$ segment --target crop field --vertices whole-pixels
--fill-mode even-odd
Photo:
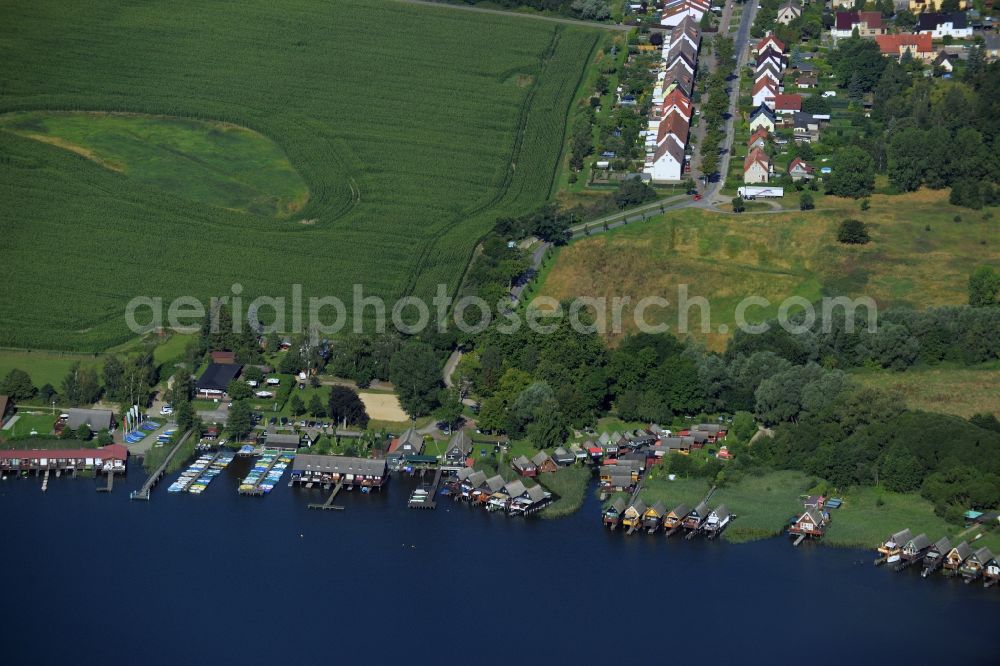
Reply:
[[[900,393],[910,409],[951,414],[967,418],[978,413],[991,413],[1000,417],[1000,362],[992,362],[970,367],[946,365],[936,367],[912,368],[905,372],[875,369],[856,370],[851,372],[851,378],[863,385]]]
[[[826,196],[813,212],[722,214],[688,208],[650,221],[633,224],[575,242],[562,249],[537,293],[562,299],[580,296],[629,296],[633,305],[646,296],[663,296],[671,302],[667,308],[649,307],[645,319],[678,330],[678,286],[687,285],[689,298],[704,297],[710,304],[710,326],[703,332],[700,307],[689,308],[690,335],[714,349],[722,349],[734,328],[736,305],[747,296],[765,297],[772,305],[748,309],[747,318],[752,322],[774,317],[782,300],[794,294],[814,302],[824,296],[871,296],[880,307],[906,305],[919,308],[967,302],[968,275],[977,264],[1000,264],[1000,230],[993,219],[984,219],[984,212],[949,206],[947,190],[926,190],[904,195],[874,195],[869,211],[860,211],[858,202]],[[867,222],[873,240],[864,246],[845,246],[836,241],[837,225],[849,216]],[[636,329],[631,309],[625,308],[623,323],[625,332]]]
[[[126,4],[100,0],[80,6],[15,0],[0,7],[0,56],[5,64],[0,100],[0,207],[11,213],[2,219],[0,346],[99,352],[132,338],[123,318],[124,305],[135,296],[207,298],[230,295],[232,284],[241,284],[244,304],[259,295],[290,298],[293,284],[301,284],[304,297],[335,295],[350,305],[354,284],[389,301],[410,294],[431,298],[439,282],[455,290],[476,242],[498,217],[525,213],[548,199],[565,134],[565,120],[584,68],[598,44],[598,31],[524,19],[383,1],[349,0],[323,4],[294,0],[203,3],[192,0]]]

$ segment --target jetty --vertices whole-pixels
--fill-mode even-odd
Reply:
[[[241,483],[238,489],[239,495],[260,496],[267,495],[292,461],[292,455],[285,453],[281,454],[265,453],[258,462],[266,465],[261,469],[257,469],[257,465]]]
[[[183,444],[188,440],[191,435],[190,429],[183,435],[169,452],[164,460],[158,468],[152,472],[143,485],[140,490],[130,493],[130,499],[137,500],[149,501],[152,489],[165,474],[168,466]]]
[[[326,501],[322,503],[312,503],[308,505],[308,509],[327,510],[338,510],[343,511],[345,507],[341,505],[334,505],[333,503],[337,495],[342,489],[344,485],[344,480],[342,479],[336,483],[336,484]]]
[[[112,470],[107,473],[106,485],[97,487],[97,492],[111,493],[113,489],[114,478],[115,472]]]
[[[42,492],[47,492],[48,483],[50,472],[50,470],[46,469],[43,478],[41,488]]]
[[[438,468],[432,481],[429,486],[422,485],[413,491],[407,505],[410,509],[436,509],[436,503],[435,497],[443,474],[443,470]]]

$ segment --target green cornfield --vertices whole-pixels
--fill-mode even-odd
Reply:
[[[146,3],[11,0],[0,7],[0,114],[69,111],[128,113],[226,123],[248,128],[275,142],[308,188],[307,202],[291,216],[213,206],[201,198],[108,168],[84,155],[0,127],[0,280],[0,346],[99,351],[132,338],[122,313],[132,297],[225,296],[239,282],[245,303],[259,295],[290,298],[293,284],[301,284],[304,296],[338,296],[350,305],[353,284],[388,301],[409,294],[430,298],[441,282],[454,291],[478,240],[499,216],[524,214],[549,198],[564,140],[566,118],[583,71],[599,42],[597,31],[530,20],[378,0],[166,1]]]

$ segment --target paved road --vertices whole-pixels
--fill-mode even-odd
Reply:
[[[407,4],[424,5],[457,10],[522,18],[568,25],[614,31],[626,32],[632,30],[633,26],[619,24],[601,23],[543,15],[485,8],[473,5],[459,4],[453,4],[431,0],[395,0]]]

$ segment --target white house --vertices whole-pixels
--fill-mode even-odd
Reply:
[[[796,0],[789,0],[780,6],[777,13],[776,22],[785,25],[787,25],[801,16],[802,12],[801,8]]]
[[[770,158],[764,151],[758,148],[753,148],[747,156],[744,163],[744,183],[748,184],[767,183],[772,172],[772,166]]]
[[[701,20],[705,13],[709,11],[711,3],[707,0],[669,0],[664,6],[661,16],[661,26],[668,27],[674,27],[679,25],[685,19],[690,17],[697,22]]]
[[[934,39],[942,39],[947,36],[958,39],[967,39],[973,37],[973,30],[964,12],[953,12],[949,13],[920,13],[916,32],[923,34],[931,34]]]

